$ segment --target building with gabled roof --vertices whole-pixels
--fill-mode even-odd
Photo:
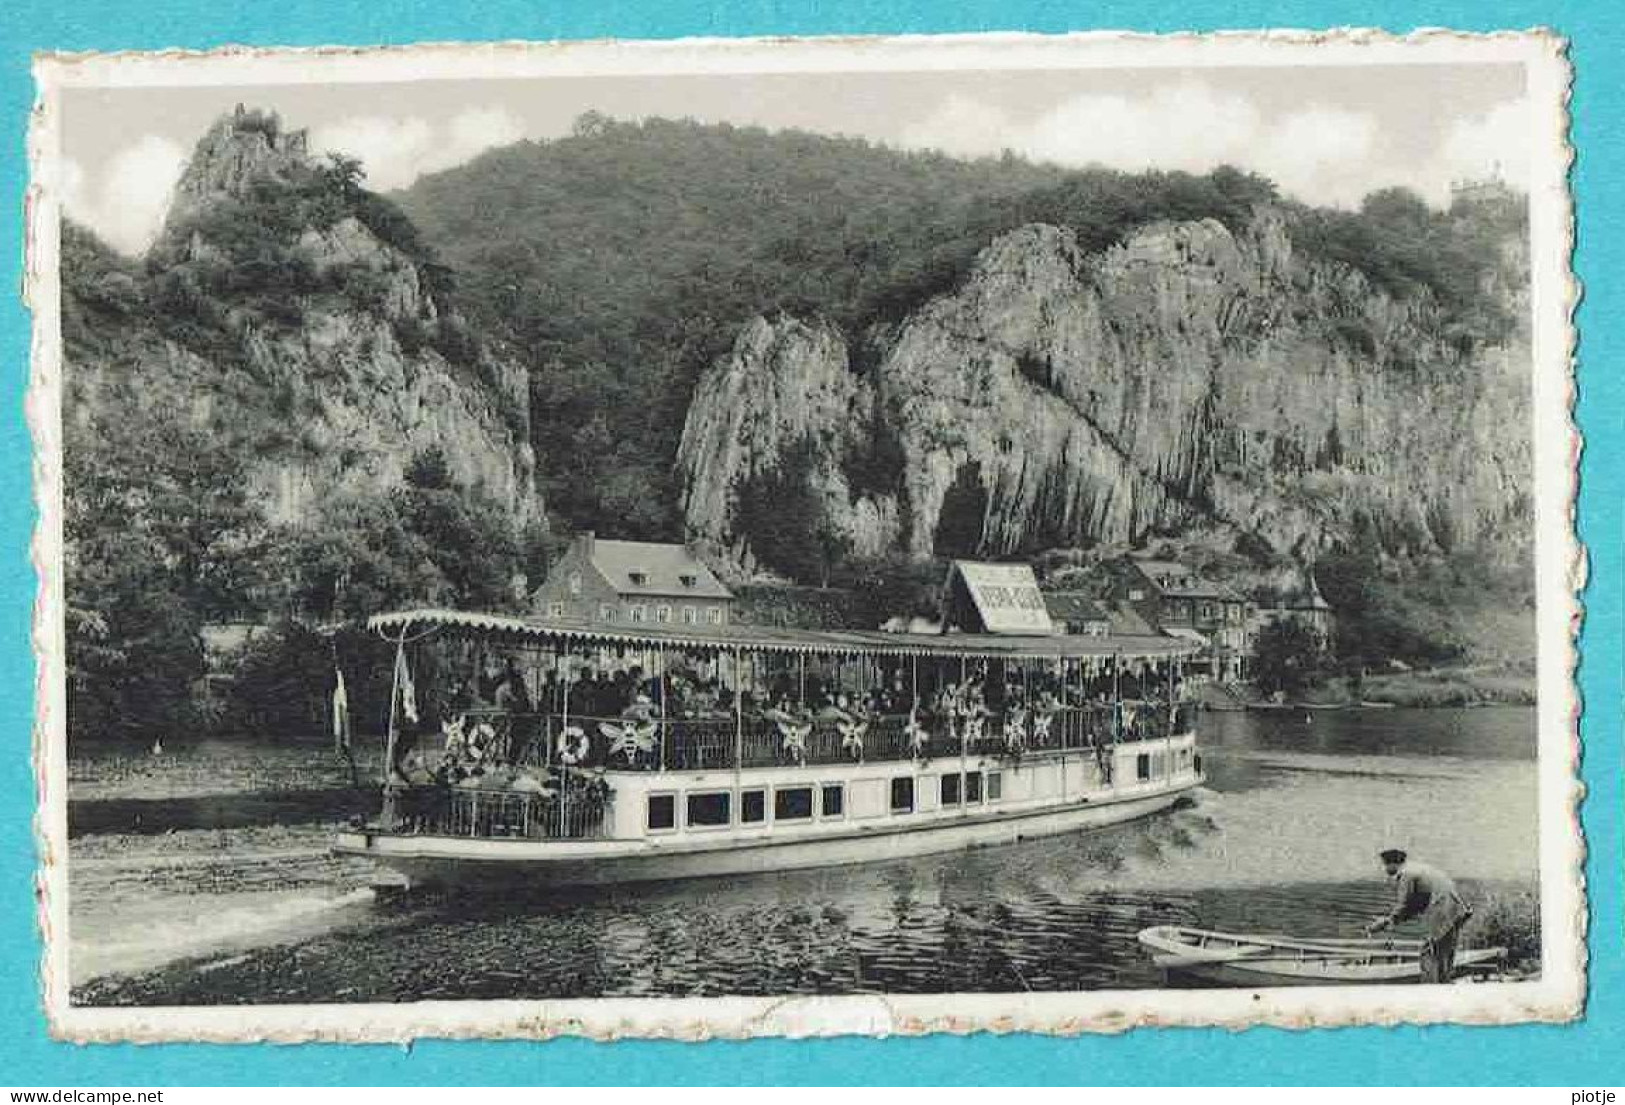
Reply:
[[[1329,645],[1335,628],[1335,612],[1321,593],[1312,571],[1304,573],[1302,586],[1276,596],[1273,602],[1260,604],[1251,614],[1251,629],[1254,635],[1269,624],[1289,621],[1298,623],[1311,630],[1324,645]]]
[[[1145,620],[1162,632],[1200,644],[1209,675],[1220,681],[1238,681],[1244,677],[1251,644],[1247,599],[1228,585],[1207,580],[1181,562],[1147,558],[1123,557],[1109,565],[1112,578],[1110,598],[1133,607]]]
[[[1058,633],[1072,635],[1105,636],[1111,632],[1111,616],[1106,608],[1086,591],[1045,591],[1044,599],[1050,618]]]
[[[620,625],[721,626],[729,624],[733,594],[686,545],[603,539],[588,531],[580,534],[532,595],[532,610],[545,618]]]

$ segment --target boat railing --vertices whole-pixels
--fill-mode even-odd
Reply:
[[[1192,730],[1195,708],[1189,704],[1140,703],[1099,703],[1042,710],[1021,710],[877,715],[861,719],[843,718],[770,719],[761,717],[632,718],[477,711],[460,714],[445,734],[443,755],[465,761],[555,767],[606,767],[619,770],[704,770],[941,758],[967,754],[1003,756],[1081,750],[1162,738]]]
[[[598,839],[608,836],[605,817],[608,797],[578,785],[564,785],[552,780],[545,792],[442,786],[391,785],[386,792],[382,824],[387,830],[408,835],[423,835],[544,840],[563,839]]]

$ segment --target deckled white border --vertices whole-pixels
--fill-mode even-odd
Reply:
[[[47,1010],[53,1035],[74,1041],[404,1041],[423,1036],[544,1038],[561,1035],[680,1038],[993,1031],[1112,1032],[1148,1025],[1314,1026],[1439,1021],[1486,1024],[1572,1020],[1584,1003],[1585,916],[1577,782],[1579,697],[1573,680],[1585,565],[1574,527],[1579,437],[1572,421],[1575,281],[1571,273],[1572,213],[1567,187],[1569,68],[1564,40],[1544,31],[1469,36],[1431,29],[1400,38],[1378,30],[1152,36],[1114,33],[650,42],[446,44],[370,49],[340,48],[40,56],[34,65],[40,92],[31,130],[26,295],[36,317],[28,408],[40,518],[32,553],[41,578],[33,633],[39,666],[34,756],[41,797],[37,825],[42,864],[38,878]],[[61,93],[64,89],[376,82],[439,79],[822,72],[1475,63],[1524,63],[1531,102],[1531,176],[1536,550],[1538,612],[1539,830],[1544,971],[1539,981],[1447,987],[1041,993],[758,998],[602,999],[186,1008],[75,1008],[67,1003],[66,769],[62,547],[58,242]]]

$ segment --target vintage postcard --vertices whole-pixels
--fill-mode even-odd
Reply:
[[[38,451],[40,894],[52,1028],[68,1040],[403,1040],[418,1036],[715,1036],[1566,1020],[1581,1012],[1585,964],[1573,637],[1583,564],[1575,535],[1567,57],[1551,34],[1105,35],[501,45],[40,57],[27,295],[38,319],[30,413]]]

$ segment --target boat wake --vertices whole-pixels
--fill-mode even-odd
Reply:
[[[94,979],[153,971],[176,961],[239,953],[248,949],[302,941],[367,916],[376,894],[368,887],[331,894],[288,891],[234,893],[202,910],[195,899],[168,895],[113,917],[74,917],[69,955],[69,985],[79,986]]]

